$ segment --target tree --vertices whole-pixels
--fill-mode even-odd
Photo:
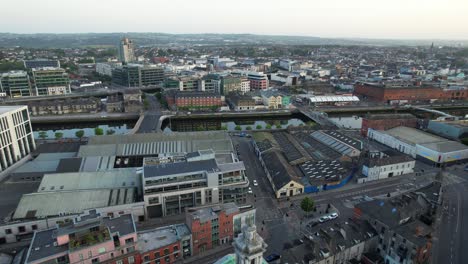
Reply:
[[[221,126],[221,130],[228,130],[228,127],[226,125],[222,125],[224,126]]]
[[[111,135],[115,134],[116,131],[112,129],[108,129],[106,132],[107,135]]]
[[[102,128],[96,127],[94,130],[94,132],[96,136],[101,135],[105,134],[104,133],[104,130]]]
[[[239,131],[242,130],[241,126],[240,125],[236,125],[235,130]]]
[[[84,130],[79,130],[75,132],[75,136],[81,140],[85,133]]]
[[[252,130],[252,127],[251,126],[247,126],[246,129],[247,130]]]
[[[63,137],[63,133],[61,132],[56,132],[55,135],[55,139],[58,140],[62,139]]]
[[[278,125],[275,125],[277,129],[281,129],[282,128],[281,124],[276,124]]]
[[[44,139],[48,137],[48,136],[46,131],[41,131],[37,134],[39,134],[39,138]]]
[[[305,197],[301,202],[301,208],[306,214],[308,217],[309,212],[313,211],[314,207],[314,201],[309,197]]]
[[[263,128],[262,125],[258,124],[256,127],[257,130],[261,130]]]
[[[266,126],[266,130],[267,128],[268,130],[272,128],[272,125],[271,124],[267,124]]]

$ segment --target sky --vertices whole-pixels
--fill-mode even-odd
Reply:
[[[149,32],[180,33],[247,33],[269,35],[293,35],[340,38],[430,39],[468,39],[468,0],[287,0],[73,0],[5,0],[2,4],[2,10],[0,18],[0,32],[23,33],[62,33]]]

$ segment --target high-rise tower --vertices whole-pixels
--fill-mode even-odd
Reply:
[[[126,64],[127,63],[133,62],[135,61],[134,46],[133,41],[127,38],[123,38],[120,42],[119,49],[119,55],[121,62]]]

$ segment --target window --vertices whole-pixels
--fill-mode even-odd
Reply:
[[[173,248],[174,251],[177,251],[178,250],[178,246],[176,244]]]
[[[38,226],[37,225],[33,225],[31,226],[32,230],[37,230],[38,228]]]
[[[92,251],[88,251],[88,257],[92,257]]]
[[[164,250],[164,255],[168,255],[169,253],[169,249],[167,248],[165,249]]]
[[[129,244],[134,242],[134,238],[132,237],[133,238],[129,238],[125,240],[125,244]]]
[[[99,263],[99,259],[98,258],[94,258],[94,260],[93,258],[91,263]]]
[[[127,253],[134,252],[135,251],[135,247],[131,247],[127,248]]]
[[[82,260],[84,259],[83,254],[80,253],[79,255],[79,259]]]
[[[10,229],[5,229],[5,234],[12,234],[12,230]]]
[[[118,260],[117,259],[116,264],[123,264],[123,261],[122,260]]]
[[[26,232],[26,230],[25,226],[18,226],[18,230],[20,233],[25,232]]]
[[[155,258],[159,258],[160,256],[160,252],[158,251],[159,252],[155,252]]]
[[[165,261],[166,263],[170,263],[170,258],[168,255],[166,258],[165,256]]]
[[[145,262],[151,261],[150,260],[150,259],[149,255],[145,255],[143,258]]]
[[[103,247],[98,249],[98,253],[101,254],[106,252],[106,249],[107,248]]]
[[[130,256],[129,258],[128,256],[128,262],[129,264],[133,264],[135,261],[135,260],[134,256]]]

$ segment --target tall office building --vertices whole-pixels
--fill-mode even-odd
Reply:
[[[32,69],[32,75],[37,95],[54,95],[71,93],[70,86],[70,82],[69,77],[65,70],[61,68],[47,67],[37,68]]]
[[[127,87],[136,87],[157,85],[162,83],[164,79],[164,69],[158,66],[152,65],[129,64],[123,66],[114,68],[112,71],[112,82],[115,84]]]
[[[133,62],[135,61],[134,46],[133,41],[127,38],[123,38],[120,42],[119,49],[119,53],[120,59],[122,63],[128,63]]]
[[[28,74],[24,71],[9,71],[11,72],[0,74],[0,91],[7,93],[8,96],[13,97],[29,96],[33,95],[30,80]]]
[[[11,166],[16,162],[27,155],[35,149],[35,144],[27,106],[0,106],[0,172]]]

